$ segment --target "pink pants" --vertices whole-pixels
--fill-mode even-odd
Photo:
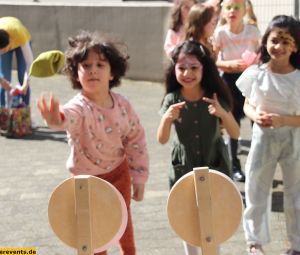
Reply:
[[[121,254],[124,255],[135,255],[136,253],[135,249],[134,234],[130,208],[131,196],[131,178],[129,174],[129,170],[127,160],[124,160],[121,165],[111,172],[101,175],[96,176],[107,181],[116,187],[122,195],[125,201],[127,209],[128,215],[128,221],[127,226],[124,233],[119,242],[120,246]],[[104,252],[97,253],[94,255],[107,255],[107,251],[102,251]]]

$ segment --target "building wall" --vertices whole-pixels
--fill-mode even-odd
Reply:
[[[263,34],[270,20],[276,15],[281,14],[290,15],[294,15],[294,0],[251,0],[253,4],[255,13],[258,19],[258,25],[261,32]]]
[[[163,49],[163,44],[166,31],[168,15],[171,3],[167,3],[148,4],[138,5],[122,3],[118,5],[91,6],[51,5],[18,5],[2,4],[0,10],[0,16],[14,16],[19,18],[31,32],[32,36],[32,45],[35,56],[44,51],[54,49],[65,50],[67,46],[67,38],[72,35],[75,35],[80,29],[84,29],[92,31],[97,30],[115,34],[118,38],[126,43],[128,47],[130,57],[129,62],[130,66],[127,75],[128,78],[146,80],[159,81],[163,79],[165,57]]]

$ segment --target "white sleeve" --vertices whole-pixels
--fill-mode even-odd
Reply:
[[[26,69],[24,75],[24,80],[29,78],[29,70],[31,65],[33,61],[33,54],[30,44],[29,40],[25,45],[21,47],[22,51],[25,61],[26,65]]]
[[[243,72],[236,82],[236,85],[245,97],[249,99],[252,93],[253,87],[255,84],[256,79],[257,81],[259,69],[257,66],[258,65],[252,65]]]

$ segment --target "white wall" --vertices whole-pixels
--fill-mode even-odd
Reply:
[[[92,31],[97,30],[114,33],[128,45],[130,58],[129,62],[130,66],[126,77],[133,79],[159,81],[163,79],[165,55],[163,49],[163,45],[165,37],[167,20],[171,3],[166,3],[148,4],[144,3],[143,5],[131,4],[108,5],[86,6],[56,5],[32,5],[28,4],[24,5],[18,5],[2,4],[0,10],[0,16],[14,16],[19,18],[31,32],[32,36],[32,45],[35,56],[44,51],[54,49],[65,50],[67,45],[67,37],[74,35],[81,29],[86,29]]]
[[[261,32],[263,34],[268,24],[274,16],[279,14],[292,15],[294,14],[294,0],[251,0],[253,4],[255,13],[258,19],[258,25]]]

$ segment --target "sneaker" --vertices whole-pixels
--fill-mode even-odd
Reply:
[[[265,255],[264,251],[263,250],[261,245],[257,244],[250,244],[247,251],[248,251],[248,255]]]
[[[245,182],[245,176],[241,169],[241,167],[240,160],[236,157],[235,156],[232,160],[232,168],[233,176],[233,180],[239,182]]]
[[[245,175],[240,171],[235,171],[233,174],[233,180],[239,182],[245,182]]]
[[[300,255],[300,251],[290,250],[292,249],[289,250],[282,254],[283,255]]]

